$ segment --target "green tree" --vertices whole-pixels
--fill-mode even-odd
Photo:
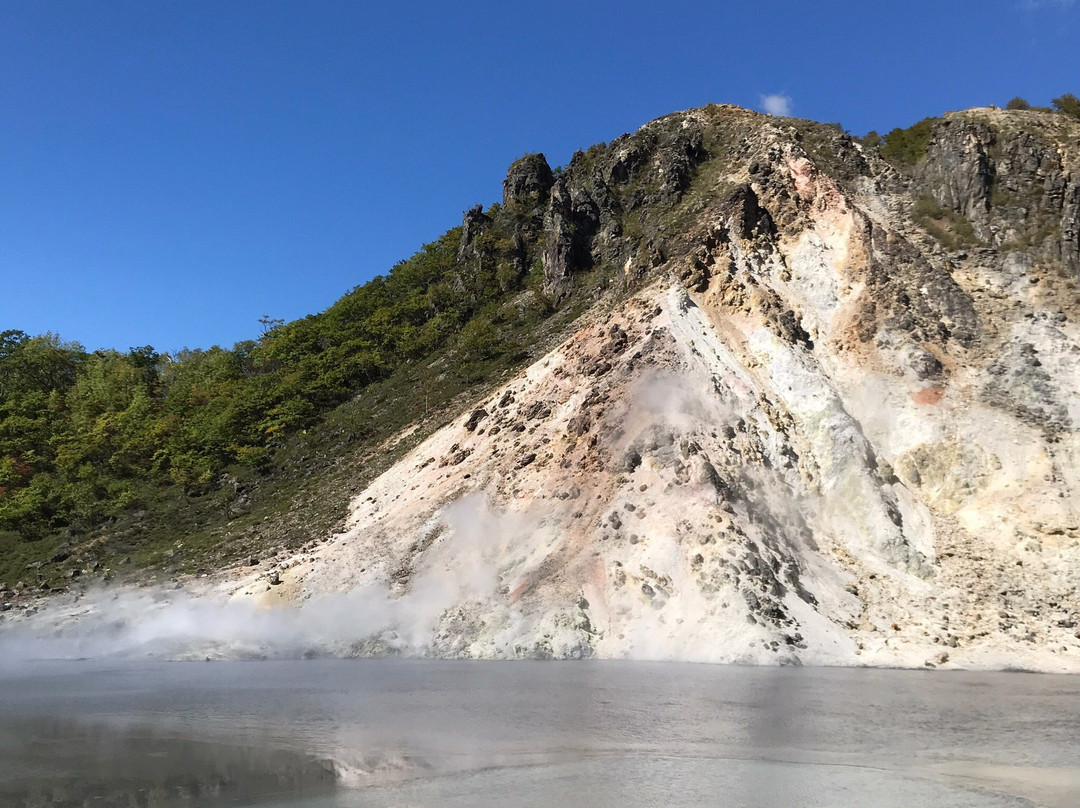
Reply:
[[[1080,99],[1074,94],[1068,93],[1051,100],[1056,112],[1075,118],[1080,119]]]
[[[895,128],[884,137],[884,143],[881,149],[881,155],[888,160],[899,165],[914,166],[925,158],[926,153],[932,134],[933,127],[938,119],[934,118],[927,118],[906,129]]]
[[[880,147],[883,141],[881,136],[876,130],[871,130],[860,139],[862,144],[867,147],[872,149],[876,149]]]
[[[369,283],[356,287],[322,313],[287,323],[265,314],[260,320],[261,334],[227,349],[219,347],[163,354],[148,346],[89,352],[52,334],[34,337],[15,330],[0,332],[0,573],[19,575],[28,559],[24,541],[88,533],[137,504],[154,513],[158,525],[163,514],[189,511],[190,498],[212,492],[230,468],[237,474],[273,473],[274,453],[299,432],[314,426],[365,389],[416,367],[432,368],[454,356],[460,372],[438,389],[451,392],[461,383],[480,380],[501,362],[523,355],[522,341],[513,334],[514,323],[535,314],[510,304],[529,282],[517,269],[537,259],[540,234],[531,214],[492,207],[460,261],[461,228],[454,228]]]

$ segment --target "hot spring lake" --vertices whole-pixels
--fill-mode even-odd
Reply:
[[[43,662],[0,665],[0,805],[7,806],[371,806],[569,806],[884,807],[1080,806],[1080,678],[1030,674],[899,671],[862,669],[762,668],[630,662],[520,663],[313,660],[290,662]]]

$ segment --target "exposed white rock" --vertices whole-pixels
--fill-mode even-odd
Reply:
[[[654,270],[656,281],[607,310],[594,309],[564,343],[436,432],[354,498],[346,531],[277,565],[272,586],[265,570],[231,572],[213,584],[235,609],[271,608],[293,638],[314,624],[305,641],[314,651],[358,655],[397,651],[454,657],[601,657],[785,664],[930,666],[1080,671],[1080,329],[1076,317],[1077,289],[1024,254],[943,256],[897,212],[910,203],[883,192],[866,176],[840,187],[781,129],[762,123],[725,181],[742,189],[704,213],[689,251]]]
[[[1077,670],[1080,646],[1075,636],[1077,569],[1075,479],[1058,478],[1059,498],[1029,480],[1054,465],[1037,435],[1005,414],[920,397],[921,385],[912,379],[834,362],[831,374],[808,351],[787,343],[751,321],[733,322],[703,294],[696,300],[675,283],[651,288],[583,331],[421,445],[356,498],[348,530],[281,574],[285,583],[268,591],[237,582],[234,595],[276,604],[364,588],[431,604],[429,633],[392,622],[352,651],[399,647],[412,652],[481,657],[588,656],[766,663],[921,665],[948,649],[948,666]],[[1025,506],[1052,524],[1026,522]]]
[[[706,279],[689,292],[675,263],[654,284],[604,314],[596,313],[566,342],[428,439],[355,498],[347,530],[282,572],[283,585],[265,591],[244,578],[222,585],[235,597],[281,607],[358,589],[428,606],[430,624],[393,622],[339,654],[398,648],[418,653],[476,657],[619,657],[727,662],[1026,668],[1080,672],[1080,328],[1026,281],[1033,267],[1004,259],[1000,276],[969,256],[947,266],[937,258],[889,252],[899,203],[865,184],[851,197],[793,145],[766,142],[759,149],[774,167],[770,184],[752,186],[765,208],[796,204],[798,223],[767,238],[742,234],[719,213],[697,261]],[[918,328],[897,328],[905,308],[955,335],[979,329],[980,339],[920,337]]]

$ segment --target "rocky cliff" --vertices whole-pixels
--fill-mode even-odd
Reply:
[[[1037,111],[968,110],[935,121],[915,165],[896,165],[835,127],[712,106],[662,118],[607,144],[579,153],[559,172],[537,154],[514,163],[504,184],[502,206],[524,212],[520,242],[542,238],[542,294],[556,307],[588,277],[602,277],[597,302],[556,349],[461,413],[354,498],[348,527],[262,569],[227,573],[205,595],[316,614],[340,592],[330,639],[309,638],[310,651],[355,655],[395,652],[474,657],[623,657],[735,662],[1080,669],[1080,121]],[[478,208],[466,214],[461,256],[484,230],[488,214]]]

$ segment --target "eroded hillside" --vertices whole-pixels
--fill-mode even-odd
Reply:
[[[611,143],[580,154],[560,173],[534,155],[510,167],[501,208],[514,212],[520,242],[542,245],[540,293],[556,305],[573,295],[583,273],[608,273],[607,290],[560,345],[425,439],[355,497],[343,533],[316,536],[299,552],[190,584],[202,596],[318,617],[320,632],[296,632],[301,651],[355,655],[396,652],[475,657],[631,657],[753,662],[1080,669],[1080,305],[1080,123],[1037,111],[970,110],[936,121],[914,165],[894,165],[836,128],[762,116],[729,107],[710,107],[665,117]],[[466,215],[458,258],[467,263],[492,217],[479,208]],[[86,602],[48,610],[48,620],[65,621]]]

